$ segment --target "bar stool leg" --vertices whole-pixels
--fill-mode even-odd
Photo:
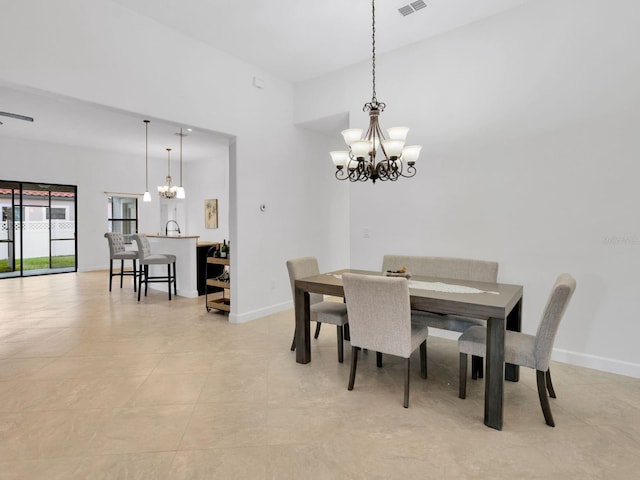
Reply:
[[[177,279],[176,268],[176,264],[177,263],[173,262],[173,276],[174,290],[174,294],[177,295]]]
[[[124,268],[124,259],[121,259],[120,274],[120,288],[124,287],[123,286]]]
[[[167,265],[168,273],[167,277],[168,289],[168,297],[170,301],[171,299],[171,278],[172,280],[171,273],[171,263],[168,263]]]
[[[109,283],[109,292],[113,291],[112,290],[112,286],[113,270],[113,259],[110,259],[110,264]]]

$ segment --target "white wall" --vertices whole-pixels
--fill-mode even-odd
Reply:
[[[636,55],[640,39],[640,3],[627,0],[539,0],[500,15],[377,58],[378,98],[389,105],[381,117],[383,128],[402,123],[411,127],[410,142],[424,145],[416,178],[391,184],[359,184],[350,186],[351,267],[380,269],[383,253],[442,255],[497,260],[500,264],[499,280],[525,285],[523,330],[534,333],[549,290],[557,274],[567,271],[576,276],[578,288],[557,337],[555,359],[640,377],[640,354],[636,340],[640,334],[637,267],[640,263],[640,218],[632,207],[639,205],[640,149],[640,56]],[[353,126],[366,127],[367,119],[360,106],[369,99],[370,64],[363,64],[299,86],[296,90],[296,122],[348,110]],[[370,230],[370,239],[363,238],[363,228]]]
[[[321,160],[312,147],[325,153],[323,142],[293,126],[293,87],[288,83],[277,79],[258,69],[106,0],[62,0],[55,2],[44,0],[28,0],[20,2],[2,2],[0,21],[0,45],[13,45],[18,37],[20,47],[0,49],[0,80],[141,114],[141,118],[164,119],[234,136],[236,140],[231,149],[229,186],[230,196],[229,233],[235,254],[232,266],[232,321],[246,321],[287,306],[292,299],[283,260],[303,246],[321,258],[331,258],[332,234],[348,239],[348,231],[336,232],[330,227],[337,216],[339,225],[346,225],[348,210],[333,210],[330,219],[325,206],[342,191],[331,179],[331,173],[317,184],[312,176],[318,167],[309,163]],[[96,185],[78,182],[79,194],[93,198]],[[108,189],[140,189],[124,180]],[[80,238],[80,253],[88,254],[94,246]],[[53,169],[73,169],[75,164],[61,160]],[[264,90],[251,86],[254,75],[264,80]],[[259,203],[266,203],[270,209],[263,214],[258,209]],[[317,221],[332,221],[326,228],[315,226]],[[53,172],[41,171],[42,178],[54,177]],[[312,189],[314,196],[307,195],[303,187]],[[101,174],[106,167],[101,164],[95,174]],[[312,224],[315,235],[311,235],[307,226]]]
[[[225,239],[229,240],[229,153],[227,149],[216,153],[214,158],[198,161],[184,162],[184,183],[186,194],[186,218],[185,231],[192,235],[200,235],[200,241],[221,242]],[[204,200],[218,198],[218,229],[205,229],[204,212]]]

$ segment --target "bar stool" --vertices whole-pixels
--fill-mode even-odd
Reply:
[[[122,234],[118,232],[108,232],[103,235],[108,241],[110,253],[110,266],[109,289],[110,293],[112,290],[112,279],[115,275],[120,277],[120,289],[123,285],[123,276],[133,276],[134,293],[136,291],[137,269],[136,262],[138,258],[138,251],[127,251],[125,248],[124,238]],[[132,260],[133,264],[133,269],[127,272],[124,268],[124,260]],[[120,260],[120,271],[115,273],[113,271],[113,260]]]
[[[145,285],[145,296],[147,296],[148,283],[157,283],[166,282],[168,285],[168,292],[169,300],[171,300],[171,285],[173,282],[174,292],[177,296],[176,273],[176,256],[171,254],[151,254],[151,250],[149,242],[147,238],[144,234],[135,234],[133,236],[138,246],[138,256],[140,267],[138,277],[138,301],[140,301],[142,286],[143,282]],[[149,276],[149,265],[167,265],[167,276]],[[173,275],[171,266],[173,264]]]

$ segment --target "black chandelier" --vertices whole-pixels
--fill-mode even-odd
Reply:
[[[335,151],[329,152],[336,167],[335,177],[339,180],[349,180],[353,182],[362,182],[370,180],[374,183],[378,180],[384,181],[388,180],[395,181],[402,177],[408,178],[414,176],[416,172],[415,163],[422,147],[418,145],[404,146],[409,127],[394,127],[387,129],[388,139],[383,135],[378,119],[386,107],[385,103],[378,101],[376,97],[375,52],[375,0],[372,0],[372,100],[364,105],[363,111],[369,113],[370,120],[368,129],[362,138],[363,129],[351,128],[341,132],[346,143],[349,147],[349,151]],[[376,152],[380,149],[384,158],[376,164]]]

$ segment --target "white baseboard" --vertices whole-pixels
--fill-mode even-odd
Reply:
[[[229,323],[243,323],[254,320],[276,313],[289,309],[293,307],[292,301],[288,301],[282,303],[240,314],[231,313],[229,316]]]
[[[640,364],[582,353],[569,351],[561,349],[554,349],[552,355],[552,360],[568,364],[636,378],[640,378]],[[283,303],[245,313],[240,315],[234,314],[230,314],[229,321],[232,323],[242,323],[250,321],[275,313],[292,308],[293,306],[292,302],[288,301]],[[433,328],[429,328],[429,335],[456,341],[461,333]]]
[[[609,358],[582,353],[569,351],[561,349],[554,349],[552,355],[552,360],[569,364],[593,369],[632,377],[636,378],[640,378],[640,364]]]
[[[552,353],[552,360],[566,364],[573,365],[636,378],[640,378],[640,364],[637,364],[614,359],[560,349],[554,349]],[[433,328],[429,328],[429,335],[452,340],[458,340],[460,333]]]

